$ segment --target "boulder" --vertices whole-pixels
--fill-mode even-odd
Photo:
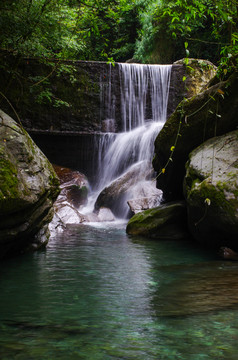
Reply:
[[[87,179],[85,175],[71,169],[55,165],[53,165],[55,171],[59,178],[60,182],[60,187],[61,191],[60,195],[72,205],[77,209],[80,205],[84,205],[87,203],[87,199],[89,184]]]
[[[165,199],[169,201],[183,198],[182,187],[183,181],[185,174],[185,164],[188,159],[189,153],[203,142],[210,138],[214,137],[214,133],[218,136],[237,129],[238,97],[237,89],[238,87],[238,73],[234,72],[227,80],[214,85],[197,95],[180,103],[176,110],[167,121],[157,137],[155,141],[155,156],[153,162],[153,166],[157,173],[157,187],[163,191]]]
[[[128,222],[126,230],[128,234],[135,235],[140,235],[148,237],[162,240],[171,239],[177,240],[178,239],[184,239],[187,235],[187,227],[186,206],[184,202],[171,202],[152,209],[147,210],[138,213],[133,216]]]
[[[35,144],[25,130],[6,114],[0,110],[0,137],[1,141],[0,148],[0,257],[3,257],[13,252],[18,252],[30,248],[38,248],[46,244],[49,236],[47,224],[50,222],[53,216],[53,204],[59,192],[59,181],[54,171],[52,166],[44,155]]]
[[[114,221],[115,219],[115,218],[111,210],[107,208],[100,208],[97,215],[98,215],[99,222],[100,221]]]
[[[95,211],[99,210],[99,208],[104,207],[111,209],[114,214],[119,217],[126,217],[129,210],[129,208],[127,204],[127,200],[131,198],[131,193],[132,189],[139,181],[144,180],[146,176],[151,177],[152,171],[150,163],[146,161],[141,162],[131,166],[128,171],[127,171],[101,191],[97,199],[95,205]]]
[[[57,165],[53,165],[56,172],[59,178],[60,182],[60,193],[54,205],[55,214],[50,226],[51,235],[55,236],[56,233],[65,229],[68,224],[78,224],[84,221],[84,217],[78,210],[81,205],[85,205],[87,202],[88,189],[89,185],[86,176],[77,171]]]
[[[186,97],[188,98],[196,95],[203,91],[211,79],[215,76],[217,71],[217,67],[212,63],[208,60],[200,59],[188,58],[190,59],[182,59],[175,62],[174,65],[182,65],[186,63],[186,75],[185,73],[186,81],[185,79]]]
[[[82,222],[110,222],[115,220],[115,218],[111,210],[107,208],[101,207],[98,211],[85,214],[83,216]]]
[[[56,235],[55,234],[55,230],[62,230],[66,228],[67,224],[78,224],[84,221],[84,218],[82,214],[73,206],[68,202],[66,201],[59,201],[57,200],[54,206],[55,213],[52,221],[50,224],[50,228],[52,236]]]
[[[160,203],[162,199],[162,195],[163,195],[162,191],[156,188],[156,186],[155,181],[151,181],[147,180],[148,181],[141,181],[134,186],[132,192],[131,191],[132,199],[128,200],[127,202],[129,206],[132,213],[133,214],[137,213],[141,211],[145,210],[159,206]]]
[[[207,141],[196,149],[191,153],[187,165],[187,170],[184,185],[184,190],[187,202],[188,210],[188,221],[190,230],[195,239],[204,244],[211,246],[225,246],[238,249],[238,150],[238,129],[225,135],[213,138]]]

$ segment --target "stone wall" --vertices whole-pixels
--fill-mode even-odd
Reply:
[[[108,128],[105,120],[110,117],[110,107],[115,107],[114,111],[115,115],[115,127],[112,131],[121,131],[120,102],[120,90],[119,67],[117,63],[113,66],[104,62],[74,61],[68,61],[60,62],[52,61],[51,65],[47,65],[36,59],[24,59],[15,64],[17,72],[9,74],[5,72],[0,72],[0,90],[8,100],[4,98],[0,98],[0,105],[3,110],[15,118],[16,116],[13,111],[12,106],[18,114],[24,127],[29,131],[34,130],[85,132],[91,133],[97,131],[104,131]],[[184,84],[182,79],[185,72],[185,68],[183,64],[176,64],[172,66],[171,83],[169,92],[168,115],[170,115],[184,96]],[[109,99],[109,89],[111,91]],[[12,58],[11,61],[17,60]]]

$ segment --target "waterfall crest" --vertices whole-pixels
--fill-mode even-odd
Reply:
[[[121,97],[121,104],[123,127],[125,132],[140,126],[144,125],[144,123],[149,121],[158,122],[160,121],[164,123],[166,119],[167,109],[169,83],[170,83],[171,65],[151,65],[133,64],[121,63],[119,66],[120,79]]]

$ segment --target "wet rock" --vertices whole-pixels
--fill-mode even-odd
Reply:
[[[147,210],[138,213],[133,216],[128,222],[126,230],[128,234],[135,235],[140,235],[152,238],[159,239],[184,239],[187,235],[187,227],[186,206],[184,202],[171,202],[152,209]]]
[[[0,149],[0,258],[10,253],[15,252],[23,251],[31,247],[38,248],[46,244],[49,237],[47,225],[51,220],[53,216],[53,204],[59,192],[59,181],[54,171],[52,166],[44,155],[35,144],[25,130],[4,112],[0,111],[0,136],[1,140]]]
[[[115,220],[115,218],[111,210],[107,208],[102,207],[96,212],[94,212],[83,215],[83,222],[105,222],[109,221],[110,222]]]
[[[227,260],[233,260],[238,261],[238,253],[231,249],[226,247],[221,247],[219,250],[218,255]]]
[[[96,201],[95,206],[96,211],[103,207],[109,208],[116,216],[121,217],[125,217],[129,210],[127,203],[127,201],[130,197],[130,192],[134,186],[148,175],[149,178],[152,172],[150,163],[145,160],[130,167],[128,171],[115,180],[100,193]]]
[[[132,197],[133,198],[127,201],[127,202],[129,206],[132,213],[133,214],[135,214],[141,211],[153,208],[159,206],[160,203],[162,199],[163,194],[161,190],[156,188],[155,183],[155,181],[141,181],[133,187],[133,189],[131,193]]]
[[[100,208],[98,214],[99,221],[114,221],[115,219],[115,218],[111,210],[107,208]]]
[[[238,131],[236,130],[223,136],[214,138],[209,140],[193,151],[187,164],[187,171],[185,179],[185,193],[188,209],[188,221],[190,230],[192,234],[198,241],[210,246],[227,246],[233,248],[238,249],[238,172]]]
[[[79,206],[86,204],[87,200],[88,188],[89,187],[87,178],[79,172],[71,169],[55,165],[54,164],[54,168],[60,180],[60,193],[54,205],[55,214],[50,226],[51,233],[53,237],[56,232],[62,231],[66,228],[68,224],[78,224],[84,221],[84,217],[79,211]]]
[[[54,168],[60,180],[61,196],[71,204],[77,208],[81,205],[85,205],[87,202],[88,189],[89,187],[88,181],[85,175],[71,169],[55,165],[54,164]]]

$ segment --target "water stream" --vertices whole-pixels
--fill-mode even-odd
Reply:
[[[0,360],[179,360],[214,360],[236,360],[238,348],[238,287],[237,283],[238,264],[220,261],[206,251],[198,248],[190,242],[177,242],[173,241],[159,242],[150,241],[136,237],[130,238],[125,234],[125,224],[109,227],[101,224],[101,227],[78,225],[70,226],[68,230],[52,239],[46,251],[28,254],[1,263],[0,294]]]

